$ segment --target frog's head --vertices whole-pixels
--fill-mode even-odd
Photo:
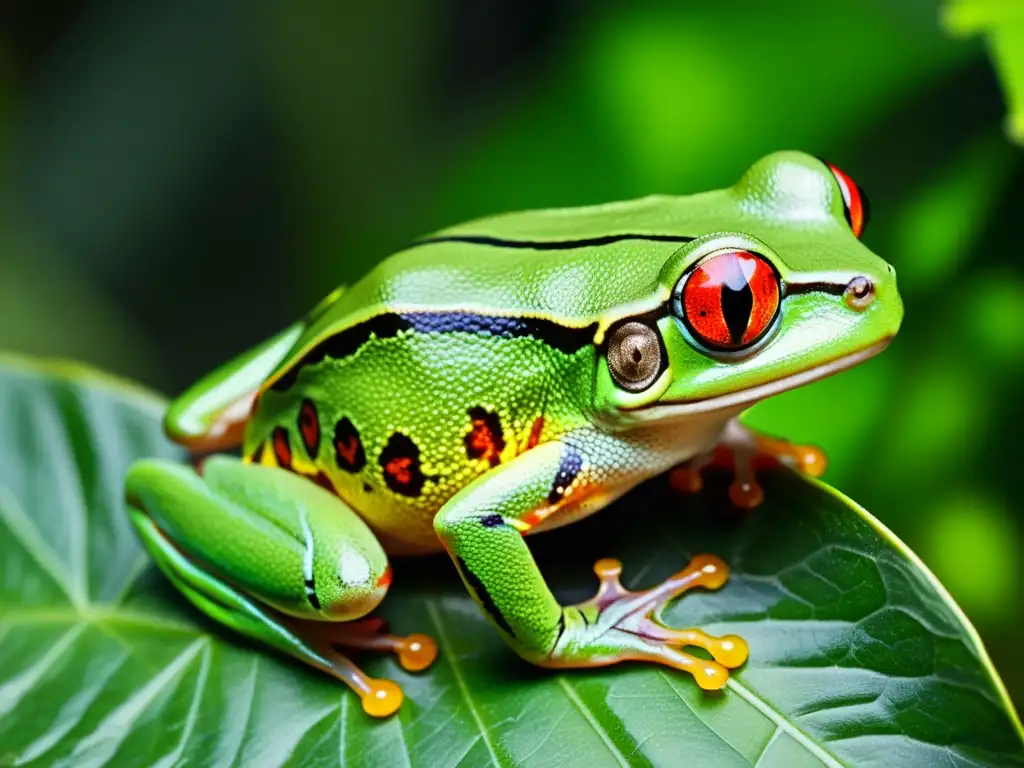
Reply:
[[[812,156],[787,151],[762,158],[731,188],[679,200],[680,216],[694,222],[696,238],[675,252],[661,268],[656,311],[612,318],[605,324],[596,394],[597,411],[624,425],[724,411],[738,411],[758,400],[848,368],[880,352],[898,332],[903,312],[893,269],[858,240],[866,222],[866,201],[856,184],[840,170]]]

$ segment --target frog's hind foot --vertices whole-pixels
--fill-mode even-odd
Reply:
[[[373,717],[386,717],[398,710],[404,700],[401,688],[392,680],[370,678],[342,653],[342,649],[394,653],[404,670],[416,672],[428,668],[437,657],[437,646],[433,638],[422,634],[403,636],[388,634],[386,622],[382,619],[374,617],[342,624],[316,623],[303,629],[303,636],[311,639],[330,664],[325,670],[345,683],[359,695],[365,712]]]
[[[684,568],[654,588],[636,592],[625,589],[619,581],[623,565],[616,559],[601,559],[593,567],[600,581],[597,593],[590,601],[564,609],[565,628],[550,657],[540,662],[543,666],[556,667],[604,666],[625,660],[638,660],[662,664],[691,673],[700,687],[706,690],[720,689],[728,682],[730,669],[740,667],[748,658],[748,648],[744,639],[734,635],[713,637],[698,629],[673,629],[663,624],[656,615],[669,601],[696,587],[714,590],[721,588],[728,579],[728,567],[722,560],[711,555],[698,555]],[[688,647],[700,648],[710,654],[713,662],[682,650]]]
[[[372,678],[366,674],[346,656],[338,652],[332,647],[327,647],[318,654],[328,663],[320,668],[348,685],[360,698],[364,712],[370,716],[382,718],[393,714],[402,706],[404,695],[400,686],[391,680]]]
[[[726,427],[718,444],[712,450],[697,456],[685,464],[672,470],[669,475],[670,483],[675,490],[682,493],[697,493],[703,488],[703,474],[707,471],[720,468],[733,468],[734,476],[728,492],[730,499],[735,506],[745,509],[752,509],[760,505],[764,498],[764,492],[756,477],[757,472],[782,464],[817,478],[824,473],[827,463],[824,453],[815,446],[797,444],[758,433],[732,419]]]

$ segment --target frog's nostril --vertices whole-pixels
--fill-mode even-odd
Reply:
[[[862,311],[868,307],[874,300],[875,296],[875,291],[873,283],[865,277],[859,276],[850,281],[844,292],[844,299],[847,306],[856,311]]]

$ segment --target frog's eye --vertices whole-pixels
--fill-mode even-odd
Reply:
[[[770,263],[760,255],[744,250],[730,250],[716,253],[698,263],[686,277],[678,301],[678,310],[689,329],[698,340],[709,347],[724,350],[738,350],[749,346],[761,338],[769,328],[779,309],[780,287],[778,275]]]
[[[866,226],[869,218],[869,207],[867,198],[859,186],[846,174],[833,164],[823,161],[831,171],[840,189],[844,203],[844,215],[855,236],[859,238]]]
[[[664,353],[660,336],[652,327],[638,321],[630,321],[616,327],[609,335],[607,354],[610,371],[617,384],[629,392],[641,392],[650,386],[658,377],[662,369]]]

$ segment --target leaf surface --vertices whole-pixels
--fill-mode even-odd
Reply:
[[[642,664],[558,674],[530,667],[512,654],[482,618],[444,557],[397,561],[395,583],[382,611],[400,633],[424,631],[436,636],[443,652],[431,671],[408,675],[389,658],[365,659],[368,672],[400,681],[408,698],[398,716],[382,722],[367,719],[350,691],[327,677],[247,643],[208,622],[171,589],[143,555],[124,516],[120,481],[134,457],[180,455],[159,430],[163,401],[141,390],[84,370],[8,359],[0,371],[0,765],[75,766],[127,765],[368,766],[608,765],[801,766],[1024,765],[1020,724],[972,628],[927,570],[871,516],[822,484],[782,471],[766,476],[766,504],[749,516],[729,513],[721,477],[695,498],[678,498],[654,481],[588,521],[530,540],[538,560],[563,602],[586,599],[596,587],[590,564],[611,554],[625,561],[625,584],[637,588],[654,584],[703,550],[727,559],[735,573],[724,591],[688,595],[664,612],[668,624],[742,634],[751,645],[751,659],[722,693],[704,694],[683,674]]]

